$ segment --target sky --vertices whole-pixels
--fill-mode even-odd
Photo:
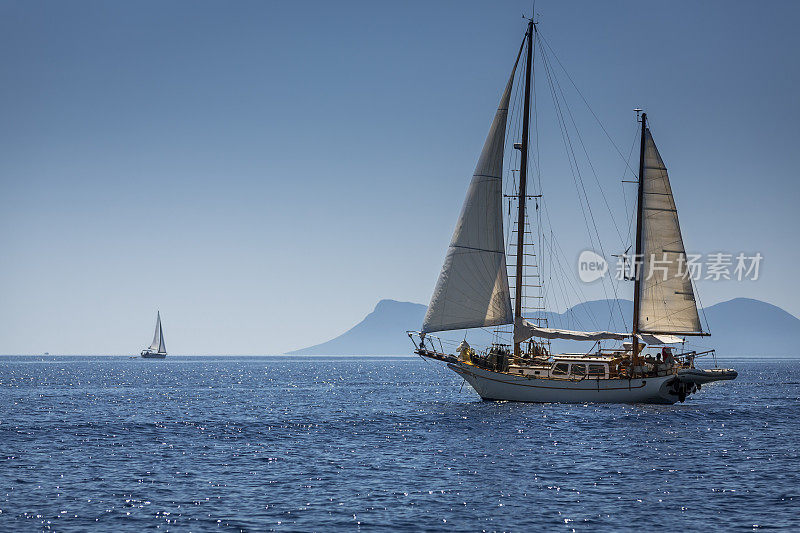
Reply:
[[[150,342],[157,309],[161,311],[167,347],[174,354],[275,354],[329,340],[361,320],[383,298],[428,303],[478,154],[521,41],[531,6],[528,1],[308,2],[42,2],[0,1],[0,353],[135,354]],[[635,106],[648,111],[653,135],[670,172],[688,251],[763,254],[759,280],[697,283],[705,306],[740,296],[762,299],[800,316],[800,292],[797,281],[800,183],[797,162],[800,68],[795,36],[800,4],[792,2],[537,1],[538,27],[618,148],[627,155],[636,135]],[[543,192],[567,258],[575,259],[589,245],[561,140],[544,110],[540,132]],[[625,220],[630,190],[622,183],[626,164],[576,93],[565,90],[612,213]],[[601,223],[608,255],[625,249],[610,222]],[[603,297],[598,285],[586,285],[586,297]],[[539,103],[546,108],[547,94],[542,86]]]

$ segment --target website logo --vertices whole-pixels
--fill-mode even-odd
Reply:
[[[579,278],[586,283],[590,283],[603,277],[608,270],[608,264],[602,256],[591,250],[585,250],[579,255],[578,262],[578,268]]]

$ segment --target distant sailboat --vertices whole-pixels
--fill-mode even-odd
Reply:
[[[141,357],[146,358],[151,358],[162,359],[166,357],[167,353],[165,346],[163,331],[160,316],[160,311],[157,314],[157,320],[153,340],[150,346],[141,352]]]
[[[513,255],[514,285],[509,284],[506,247],[504,239],[502,180],[505,136],[514,72],[506,85],[473,177],[420,332],[409,332],[418,355],[448,363],[448,367],[465,379],[483,399],[538,402],[638,402],[671,404],[683,400],[711,381],[736,379],[736,370],[727,369],[702,370],[695,367],[694,358],[709,352],[683,351],[677,354],[669,344],[685,343],[685,337],[709,335],[702,329],[689,272],[679,270],[687,260],[667,170],[653,140],[645,114],[641,114],[641,131],[635,249],[641,263],[635,265],[633,330],[618,332],[547,328],[546,319],[524,318],[523,288],[543,285],[526,285],[523,259],[533,255],[525,249],[526,200],[542,196],[527,194],[527,180],[532,64],[536,25],[531,21],[516,60],[515,71],[523,51],[527,49],[521,140],[513,146],[520,151],[519,186],[514,196],[519,206],[514,230],[516,245]],[[485,350],[474,350],[464,341],[449,355],[432,332],[501,326],[514,325],[510,343],[496,342]],[[599,348],[572,354],[551,354],[549,339],[591,341]],[[666,258],[663,277],[645,277],[642,272],[652,271],[654,258]],[[626,341],[614,349],[600,349],[599,340]],[[643,353],[645,345],[658,345],[658,353]],[[496,330],[497,337],[506,332]]]

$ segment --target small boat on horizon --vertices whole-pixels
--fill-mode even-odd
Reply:
[[[536,24],[531,20],[481,153],[420,332],[408,331],[416,354],[443,362],[472,386],[483,400],[534,402],[676,403],[712,381],[736,379],[738,373],[732,369],[702,369],[695,367],[695,358],[715,352],[685,349],[687,337],[710,335],[701,324],[690,270],[686,268],[687,258],[667,170],[653,139],[646,114],[636,110],[640,125],[640,150],[636,209],[633,215],[636,225],[634,262],[623,280],[633,281],[634,307],[630,330],[620,308],[621,331],[578,331],[548,326],[546,298],[555,298],[542,287],[565,282],[563,267],[553,273],[552,258],[547,277],[542,274],[544,253],[559,261],[553,228],[543,202],[539,173],[538,191],[527,192],[529,145],[538,150],[538,129],[530,128],[533,51],[540,51],[554,101],[560,89],[553,84],[553,63],[545,54],[549,47],[538,34]],[[485,349],[474,349],[464,340],[449,354],[433,332],[493,327],[495,342]],[[593,346],[578,353],[551,353],[550,340],[591,341]],[[574,153],[566,146],[583,211],[590,199],[583,187]],[[523,104],[522,117],[506,125],[513,93]],[[525,50],[524,89],[513,92],[515,71]],[[517,169],[510,169],[511,194],[503,194],[504,155]],[[528,288],[539,291],[535,305],[523,305]],[[506,131],[516,137],[521,122],[521,138],[514,138],[513,151],[506,150]],[[509,199],[509,229],[504,237],[504,197]],[[559,110],[561,133],[568,144],[567,122]],[[530,228],[536,227],[537,242],[525,242],[525,235],[534,235]],[[534,199],[535,210],[529,218],[525,203]],[[532,154],[538,172],[539,153]],[[529,131],[534,130],[535,144],[529,141]],[[603,348],[602,341],[612,341],[612,347]],[[526,258],[535,258],[533,265],[525,265]],[[525,266],[539,269],[531,275]],[[600,236],[595,224],[594,233],[599,242]],[[567,289],[560,287],[566,301]],[[592,233],[584,211],[590,238]]]
[[[157,314],[157,320],[153,340],[150,346],[142,351],[140,354],[142,358],[160,359],[164,359],[167,355],[160,315],[160,310]]]

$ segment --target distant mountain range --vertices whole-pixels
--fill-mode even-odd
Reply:
[[[797,339],[800,339],[800,319],[776,306],[755,299],[738,298],[713,305],[701,311],[701,319],[708,324],[712,337],[690,338],[687,343],[698,349],[715,347],[719,356],[762,356],[785,357],[800,355]],[[420,304],[382,299],[363,320],[341,335],[324,343],[288,352],[292,355],[393,355],[410,354],[412,347],[405,331],[420,329],[427,307]],[[620,311],[628,322],[632,313],[632,302],[625,300],[598,300],[578,304],[564,313],[547,313],[549,326],[570,329],[629,331],[630,326],[620,324]],[[435,334],[450,341],[466,339],[477,346],[491,342],[491,333],[487,330],[454,331]],[[587,349],[587,343],[573,343],[566,341],[553,346],[555,350],[579,351]],[[611,310],[617,318],[617,324],[610,322]]]

